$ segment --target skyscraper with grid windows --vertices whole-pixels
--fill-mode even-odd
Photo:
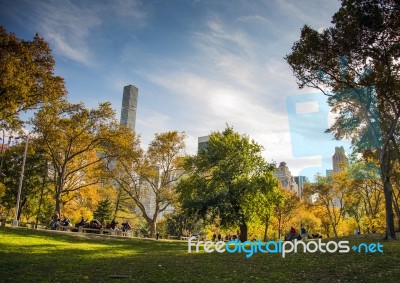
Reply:
[[[120,123],[122,125],[124,125],[129,128],[133,131],[135,131],[136,116],[137,108],[138,94],[138,90],[137,86],[129,85],[124,87],[123,94]]]

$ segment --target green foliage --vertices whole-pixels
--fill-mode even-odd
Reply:
[[[43,158],[43,154],[36,150],[36,140],[31,139],[29,142],[26,160],[20,200],[20,205],[18,219],[22,213],[28,218],[38,210],[37,204],[40,197],[41,190],[44,185],[47,172],[47,161]],[[2,174],[1,181],[5,187],[4,193],[0,198],[0,204],[9,209],[15,208],[22,167],[22,161],[24,153],[25,143],[21,143],[10,148],[4,152]]]
[[[173,213],[166,215],[166,234],[173,236],[183,236],[184,232],[189,231],[190,233],[199,232],[204,228],[201,222],[201,219],[195,215],[191,215],[187,213],[187,211],[177,208],[176,208]]]
[[[106,199],[99,202],[97,207],[94,213],[94,218],[98,220],[104,225],[111,222],[113,218],[113,213],[114,209],[112,204],[110,200]]]
[[[32,41],[26,41],[18,38],[13,34],[7,32],[4,27],[0,26],[0,124],[0,128],[10,128],[15,130],[19,129],[22,123],[19,117],[19,112],[37,108],[42,103],[52,101],[66,95],[66,90],[64,84],[64,80],[60,77],[54,75],[54,67],[55,63],[49,46],[47,42],[36,34]]]
[[[247,239],[247,223],[258,210],[260,205],[265,205],[265,200],[274,196],[274,189],[277,185],[276,179],[272,176],[273,167],[265,162],[261,155],[262,147],[257,143],[227,127],[223,132],[212,132],[205,148],[200,150],[197,156],[190,157],[186,161],[186,168],[189,174],[179,183],[180,198],[183,208],[193,215],[198,214],[211,223],[216,218],[220,219],[221,226],[240,226],[242,239]]]

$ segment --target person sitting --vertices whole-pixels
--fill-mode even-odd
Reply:
[[[72,225],[70,221],[69,218],[65,217],[64,218],[61,222],[61,225],[65,227],[73,226]]]
[[[296,235],[296,230],[292,225],[291,227],[289,236],[289,240],[291,241],[295,239]]]
[[[54,212],[54,213],[51,220],[49,224],[50,228],[50,229],[55,230],[56,230],[59,225],[60,227],[60,220],[58,212]]]
[[[300,235],[302,238],[306,238],[307,234],[307,232],[305,228],[303,227],[305,226],[301,226],[301,231]]]
[[[84,227],[86,224],[87,222],[88,221],[83,218],[85,217],[82,217],[81,221],[74,226],[79,228],[80,226]]]
[[[129,222],[127,221],[124,223],[122,223],[122,231],[125,232],[129,231],[131,228],[131,226]]]
[[[106,228],[109,229],[114,230],[118,230],[118,225],[117,227],[118,222],[114,220],[116,219],[114,217],[113,221],[110,221],[112,222],[108,224]]]
[[[96,219],[94,219],[90,221],[90,228],[95,229],[100,229],[102,228],[102,224]]]

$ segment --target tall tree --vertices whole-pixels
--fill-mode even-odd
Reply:
[[[183,173],[182,162],[185,146],[184,141],[185,135],[176,131],[156,134],[154,139],[150,144],[146,152],[144,152],[140,149],[138,137],[137,139],[132,131],[131,134],[127,129],[118,149],[121,155],[109,162],[107,167],[111,176],[117,183],[131,198],[150,227],[150,236],[154,238],[156,236],[157,222],[159,215],[169,207],[173,206],[176,200],[176,183]]]
[[[347,183],[345,179],[345,172],[335,174],[332,178],[316,175],[316,183],[310,184],[306,184],[303,189],[303,195],[306,197],[316,196],[315,206],[320,206],[330,223],[329,223],[333,230],[335,237],[338,237],[338,225],[342,219],[345,208],[344,204],[344,200],[347,194]]]
[[[107,151],[105,151],[105,146],[111,147],[112,139],[122,133],[114,119],[114,112],[111,108],[109,103],[104,103],[100,104],[98,109],[89,110],[82,104],[72,104],[62,100],[46,105],[37,112],[32,122],[35,132],[39,135],[38,139],[43,150],[51,161],[55,186],[55,190],[54,194],[56,205],[55,210],[60,214],[63,201],[63,197],[73,192],[92,185],[100,183],[102,175],[101,173],[102,161],[109,157]]]
[[[0,26],[0,128],[10,128],[16,130],[21,126],[22,122],[19,117],[19,112],[37,108],[42,103],[52,101],[66,95],[66,90],[64,84],[64,80],[60,77],[54,75],[54,68],[55,62],[51,54],[50,48],[47,42],[36,34],[32,41],[27,41],[17,38],[13,33],[8,33],[4,27]]]
[[[280,200],[274,207],[274,216],[277,221],[278,239],[280,239],[282,234],[282,230],[285,231],[290,231],[288,224],[298,213],[300,206],[300,200],[298,196],[292,191],[280,187]]]
[[[248,137],[235,132],[232,127],[228,127],[222,132],[212,132],[205,148],[200,150],[197,155],[187,159],[186,164],[188,176],[181,181],[179,185],[180,196],[183,208],[194,214],[198,214],[207,219],[219,218],[222,226],[228,227],[233,226],[240,227],[240,241],[247,241],[248,224],[256,208],[257,197],[261,194],[267,197],[272,197],[273,188],[278,184],[273,175],[274,166],[266,163],[261,155],[262,147]]]
[[[329,96],[328,101],[338,115],[336,121],[330,129],[337,138],[350,137],[356,150],[362,153],[375,153],[380,162],[381,178],[384,188],[386,219],[386,235],[388,239],[395,239],[394,219],[392,202],[393,198],[391,180],[393,157],[390,153],[390,148],[394,147],[394,135],[398,126],[400,114],[400,62],[399,58],[400,52],[399,44],[400,32],[400,2],[392,0],[343,0],[341,8],[333,17],[333,26],[320,32],[314,30],[307,25],[302,28],[300,40],[293,45],[291,54],[287,55],[286,59],[293,71],[300,88],[307,86],[321,90]]]

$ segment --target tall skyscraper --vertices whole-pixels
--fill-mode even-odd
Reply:
[[[138,94],[138,90],[137,86],[129,85],[124,87],[123,94],[120,124],[126,126],[132,130],[135,131],[136,116],[137,108]]]
[[[343,166],[347,166],[348,160],[348,159],[345,153],[343,146],[339,147],[335,147],[335,152],[333,156],[332,155],[333,173],[338,173],[342,171]]]

